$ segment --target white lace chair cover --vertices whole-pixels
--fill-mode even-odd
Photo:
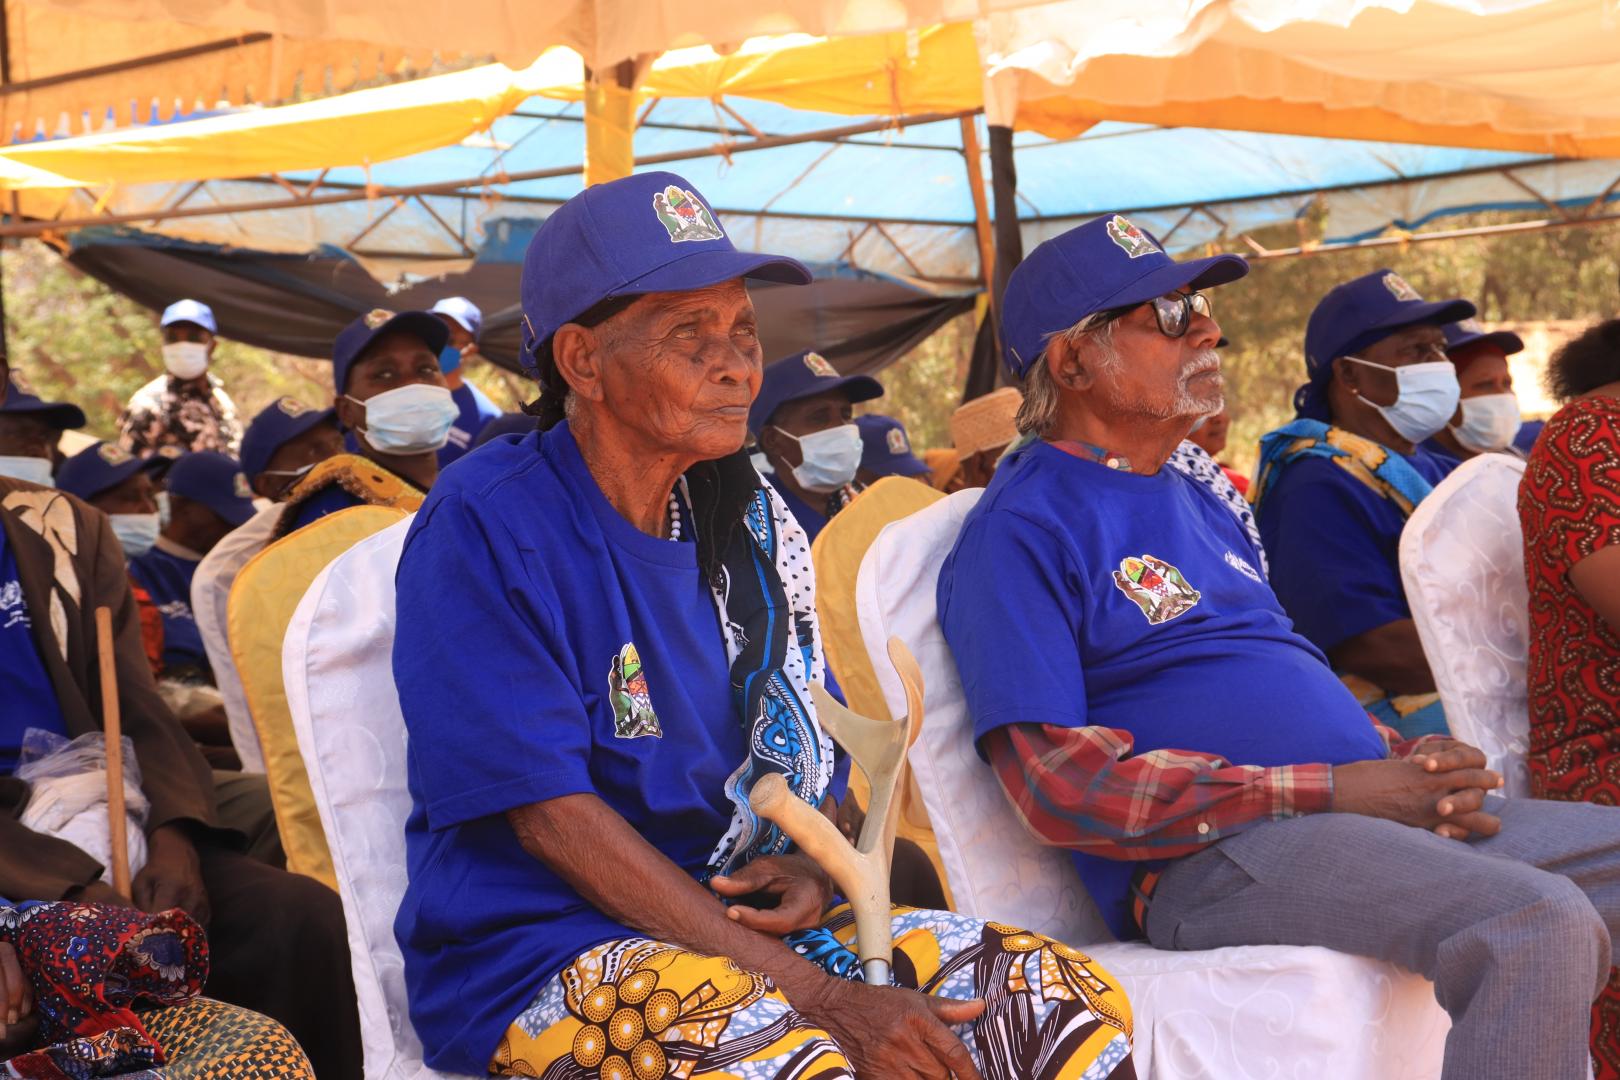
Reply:
[[[230,590],[240,569],[266,546],[282,513],[280,503],[263,509],[237,529],[226,535],[200,562],[193,577],[191,607],[226,711],[229,736],[245,773],[265,773],[264,758],[228,637],[227,616]]]
[[[1505,795],[1526,797],[1530,789],[1525,758],[1528,746],[1527,660],[1528,650],[1528,588],[1525,576],[1522,532],[1517,511],[1517,492],[1526,467],[1523,460],[1507,454],[1484,454],[1467,461],[1442,482],[1413,512],[1400,538],[1400,561],[1405,591],[1453,735],[1480,748],[1506,779]]]
[[[1121,981],[1134,1009],[1137,1072],[1143,1079],[1255,1080],[1262,1077],[1309,1077],[1339,1080],[1430,1080],[1439,1076],[1449,1019],[1436,1003],[1430,983],[1393,965],[1316,948],[1245,946],[1198,952],[1163,952],[1142,943],[1114,943],[1065,852],[1040,845],[1021,825],[973,744],[970,719],[954,664],[937,621],[935,589],[940,567],[980,491],[967,489],[884,529],[859,568],[857,594],[862,634],[892,713],[904,710],[902,690],[882,651],[889,636],[898,634],[917,656],[926,680],[925,722],[910,759],[931,820],[958,910],[973,916],[1027,927],[1085,949]]]
[[[311,585],[288,627],[283,653],[285,686],[293,724],[331,852],[344,910],[360,1016],[366,1080],[433,1080],[450,1075],[429,1070],[422,1062],[422,1046],[409,1020],[401,954],[392,927],[406,886],[404,825],[412,804],[406,787],[405,730],[394,685],[391,658],[395,623],[394,576],[410,517],[363,540],[330,564]]]

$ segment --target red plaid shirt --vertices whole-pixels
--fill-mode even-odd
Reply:
[[[1134,741],[1129,732],[1097,726],[1071,728],[1025,722],[996,728],[981,742],[1002,787],[1026,828],[1043,843],[1129,862],[1187,855],[1256,823],[1332,810],[1332,766],[1308,764],[1268,768],[1230,764],[1215,754],[1161,749],[1132,757]],[[1397,731],[1375,724],[1394,758],[1406,758],[1437,736],[1402,742]]]

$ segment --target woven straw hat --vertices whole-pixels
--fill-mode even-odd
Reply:
[[[958,454],[963,458],[984,450],[1003,447],[1017,437],[1015,418],[1022,401],[1022,393],[1014,387],[1003,387],[986,395],[973,399],[956,409],[950,421],[953,444]]]

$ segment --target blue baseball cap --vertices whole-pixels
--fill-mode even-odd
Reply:
[[[452,319],[476,339],[481,332],[482,318],[482,311],[467,298],[458,296],[441,299],[429,309],[430,313],[443,315]]]
[[[12,370],[9,377],[9,386],[0,407],[0,414],[36,414],[47,423],[61,430],[82,428],[87,421],[84,413],[78,406],[63,402],[46,402],[33,393],[18,371]]]
[[[58,488],[87,501],[103,492],[116,487],[139,472],[158,473],[169,465],[168,459],[156,456],[137,457],[113,443],[98,441],[65,460],[56,473],[55,481]]]
[[[379,307],[354,320],[335,339],[333,357],[335,391],[339,396],[345,393],[349,374],[354,364],[374,341],[389,333],[397,331],[417,335],[436,355],[443,350],[449,339],[449,329],[437,316],[421,311],[394,312]]]
[[[203,504],[233,526],[243,525],[256,513],[248,480],[239,463],[233,458],[215,451],[195,451],[181,456],[169,467],[165,487],[171,495],[185,498]]]
[[[524,323],[524,355],[532,365],[537,352],[559,328],[606,299],[653,292],[694,290],[738,278],[753,278],[787,284],[808,284],[813,276],[803,264],[791,258],[737,251],[707,202],[688,181],[670,172],[655,171],[633,175],[587,188],[554,211],[538,229],[525,254],[520,289]]]
[[[1247,275],[1248,262],[1233,254],[1177,262],[1168,256],[1154,237],[1119,214],[1102,216],[1039,244],[1010,275],[1003,298],[1001,331],[1005,360],[1011,373],[1022,379],[1044,351],[1048,339],[1091,314],[1142,303],[1176,290],[1205,288],[1225,284]]]
[[[317,409],[291,397],[282,397],[258,413],[249,424],[241,443],[241,468],[250,481],[267,468],[275,453],[286,443],[323,423],[337,424],[334,408]]]
[[[894,418],[877,414],[868,414],[856,418],[855,422],[861,433],[863,448],[859,468],[882,476],[895,475],[913,477],[932,473],[931,469],[913,453],[907,433],[903,425]]]
[[[1448,355],[1479,342],[1486,342],[1498,348],[1505,355],[1510,355],[1523,351],[1526,345],[1520,336],[1510,331],[1487,332],[1475,318],[1469,318],[1446,324],[1442,328],[1446,341]]]
[[[161,315],[160,327],[166,327],[174,323],[185,322],[200,326],[212,333],[218,333],[214,313],[209,306],[198,301],[189,299],[182,299],[168,306]]]
[[[876,379],[865,375],[842,376],[824,357],[812,350],[807,350],[775,362],[765,368],[760,391],[749,410],[749,428],[756,437],[769,422],[778,408],[788,402],[842,388],[851,404],[882,397],[884,389]]]
[[[1383,268],[1334,287],[1321,299],[1309,317],[1305,334],[1306,371],[1312,383],[1325,378],[1336,358],[1352,355],[1404,328],[1419,325],[1440,325],[1472,317],[1476,312],[1474,304],[1462,299],[1427,301],[1399,274]]]

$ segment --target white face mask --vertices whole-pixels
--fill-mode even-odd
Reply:
[[[862,454],[862,443],[859,428],[851,422],[800,437],[776,427],[777,431],[798,443],[803,462],[792,470],[795,479],[802,488],[815,493],[830,493],[851,482],[856,475]]]
[[[153,548],[160,532],[160,513],[139,514],[109,514],[111,527],[127,557],[131,559],[141,557]]]
[[[165,528],[170,524],[172,516],[172,510],[168,492],[166,490],[155,493],[155,501],[159,508],[160,527]]]
[[[195,342],[168,342],[161,347],[166,370],[177,379],[186,380],[194,379],[204,374],[208,368],[209,358],[209,345]]]
[[[1457,409],[1461,393],[1454,365],[1446,360],[1422,363],[1393,368],[1347,355],[1346,360],[1396,373],[1398,388],[1397,402],[1387,406],[1369,402],[1405,440],[1415,443],[1422,442],[1445,428]]]
[[[377,451],[394,454],[412,454],[439,450],[447,443],[450,430],[459,416],[459,409],[447,387],[418,383],[399,387],[378,394],[363,402],[344,395],[366,410],[365,426],[360,429],[369,445]]]
[[[314,467],[313,463],[293,470],[264,470],[259,473],[258,477],[269,477],[278,478],[279,484],[273,497],[277,501],[283,499],[295,484],[311,471]]]
[[[1503,450],[1511,444],[1521,425],[1521,414],[1516,396],[1511,393],[1467,397],[1461,401],[1462,423],[1448,427],[1462,447],[1478,453],[1484,453]]]
[[[47,458],[0,455],[0,475],[37,484],[46,487],[54,487],[51,460]]]

